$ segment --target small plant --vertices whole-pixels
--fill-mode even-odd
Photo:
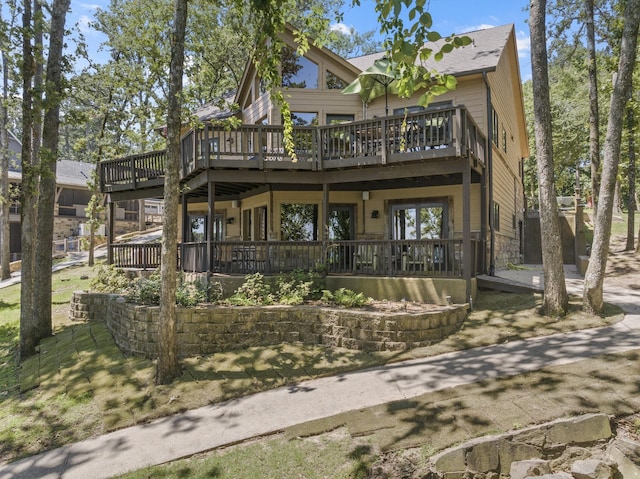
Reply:
[[[161,278],[159,274],[155,273],[147,278],[142,277],[136,278],[131,286],[127,291],[127,300],[134,303],[145,305],[158,305],[160,301],[161,289]]]
[[[216,303],[222,298],[222,287],[219,282],[213,283],[207,283],[207,281],[200,281],[196,280],[191,282],[181,282],[176,289],[176,304],[185,307],[193,307],[199,304],[206,303]]]
[[[129,288],[131,281],[123,271],[116,268],[112,265],[102,265],[95,265],[96,276],[92,279],[90,284],[92,289],[99,292],[110,293],[124,293]]]
[[[332,293],[324,289],[322,299],[324,302],[331,303],[341,306],[351,308],[364,306],[369,302],[369,298],[362,293],[363,292],[358,293],[346,288],[341,288]]]
[[[254,273],[245,277],[245,281],[234,293],[228,300],[229,303],[233,305],[267,305],[275,303],[274,298],[270,290],[270,286],[264,283],[264,278],[262,274],[258,273]]]
[[[300,270],[295,270],[289,274],[277,277],[276,282],[277,302],[281,304],[292,305],[302,304],[309,296],[311,292],[311,288],[313,284],[312,273],[307,273]]]

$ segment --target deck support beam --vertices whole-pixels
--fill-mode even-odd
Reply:
[[[109,196],[107,199],[107,264],[113,264],[113,254],[112,245],[114,241],[115,212],[115,204]]]
[[[471,279],[472,275],[471,271],[472,265],[471,230],[471,170],[469,162],[463,171],[463,257],[463,275],[466,285],[466,298],[468,302],[471,297]]]
[[[207,222],[207,263],[208,264],[207,273],[210,274],[214,271],[213,237],[215,216],[215,183],[211,179],[208,183],[208,199]]]

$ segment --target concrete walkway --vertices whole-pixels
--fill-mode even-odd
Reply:
[[[297,424],[394,401],[403,400],[464,384],[519,374],[550,366],[567,364],[598,355],[640,349],[640,292],[631,290],[619,291],[605,299],[620,306],[628,313],[623,321],[613,326],[508,343],[421,359],[315,380],[201,408],[65,446],[0,467],[0,478],[94,478],[109,477],[133,470],[170,461],[221,446],[276,432]],[[527,270],[502,272],[505,276],[521,282],[542,282],[540,268],[531,267]],[[568,289],[580,293],[581,280],[569,271],[567,278]]]

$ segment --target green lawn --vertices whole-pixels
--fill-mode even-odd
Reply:
[[[86,267],[77,267],[53,274],[53,310],[54,336],[43,341],[36,356],[27,360],[20,366],[16,363],[19,317],[20,285],[1,289],[0,313],[0,461],[6,462],[109,431],[148,421],[155,418],[304,380],[406,359],[420,357],[511,340],[609,324],[623,318],[619,310],[610,307],[603,318],[587,316],[580,312],[578,300],[572,302],[572,311],[566,318],[555,320],[538,316],[536,311],[540,304],[540,296],[483,292],[474,305],[474,311],[458,332],[440,343],[402,353],[369,353],[316,346],[279,345],[268,348],[255,348],[183,360],[183,375],[170,386],[154,386],[154,361],[122,356],[103,322],[73,323],[67,318],[72,291],[89,288],[89,280],[80,278],[85,275],[92,276],[94,271]],[[276,448],[284,467],[281,477],[292,477],[286,468],[308,445],[274,443],[257,445],[248,452],[240,450],[232,457],[204,465],[200,477],[211,477],[213,470],[220,477],[247,477],[254,474],[239,472],[248,462],[245,457],[272,457],[271,447]],[[330,477],[357,477],[367,456],[355,454],[349,464],[331,465],[332,448],[346,447],[339,443],[321,447],[308,461],[310,473],[303,477],[325,477],[321,471],[335,471]],[[225,460],[224,468],[215,462]]]

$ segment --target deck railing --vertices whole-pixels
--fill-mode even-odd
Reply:
[[[258,273],[270,275],[298,270],[308,270],[325,271],[329,274],[381,276],[463,277],[463,239],[434,239],[428,240],[333,241],[325,243],[318,241],[227,241],[211,243],[212,257],[207,254],[208,246],[207,242],[181,243],[179,250],[179,268],[186,272],[205,272],[209,270],[216,273],[244,275]],[[154,269],[160,266],[160,244],[136,244],[111,244],[114,266],[122,268]],[[480,274],[481,242],[473,238],[471,252],[471,275]]]
[[[268,125],[242,125],[236,128],[226,128],[206,124],[201,128],[193,128],[182,137],[181,158],[181,177],[185,178],[207,168],[238,168],[266,170],[281,169],[294,169],[319,170],[354,166],[371,165],[438,157],[468,157],[484,164],[486,138],[464,107],[428,110],[407,114],[317,127],[309,126],[294,127],[293,132],[295,159],[287,153],[284,143],[284,131],[282,126]],[[114,191],[128,188],[132,189],[162,185],[166,158],[164,150],[100,163],[101,191]]]
[[[299,241],[217,242],[212,245],[213,257],[209,266],[206,243],[182,243],[181,248],[181,270],[191,272],[205,272],[210,267],[212,272],[227,274],[250,274],[258,272],[269,275],[297,270],[314,270],[325,271],[329,274],[344,274],[386,276],[438,276],[463,277],[463,244],[461,239],[440,239],[436,240],[335,241],[324,243],[317,241]],[[480,241],[472,240],[471,272],[473,276],[480,271],[479,259]]]
[[[125,244],[114,244],[110,245],[114,266],[120,268],[152,269],[159,268],[161,261],[161,243],[151,243],[139,244],[127,243]]]

